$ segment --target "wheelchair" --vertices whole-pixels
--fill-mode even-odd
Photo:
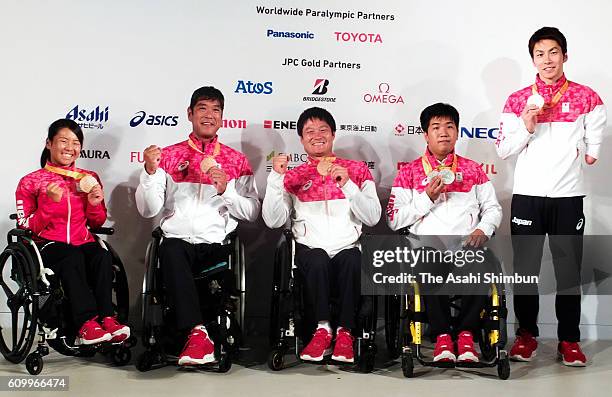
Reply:
[[[115,365],[126,365],[131,359],[131,349],[137,341],[133,336],[122,342],[107,342],[91,345],[75,345],[78,330],[72,319],[70,306],[59,282],[51,270],[44,267],[39,250],[34,242],[32,232],[24,229],[14,228],[7,233],[8,245],[0,255],[0,285],[5,295],[10,319],[10,333],[0,325],[0,351],[6,360],[16,364],[21,363],[25,358],[26,370],[33,375],[39,374],[43,368],[43,357],[49,354],[49,346],[62,355],[80,357],[92,357],[98,352],[110,355]],[[100,244],[113,255],[113,306],[119,322],[126,323],[129,309],[129,295],[127,277],[121,260],[112,247],[97,235],[112,235],[115,229],[102,227],[90,230]],[[39,338],[36,349],[30,353],[38,329]],[[16,214],[12,214],[9,219],[17,220]]]
[[[311,319],[307,318],[302,284],[295,262],[295,242],[291,230],[285,229],[276,248],[274,261],[273,288],[272,292],[269,341],[271,348],[267,362],[269,368],[274,371],[279,371],[286,367],[285,362],[285,357],[291,350],[296,358],[296,363],[305,363],[322,365],[332,363],[363,373],[373,372],[377,347],[375,343],[377,312],[377,299],[373,296],[362,296],[356,321],[354,349],[355,355],[355,363],[345,363],[332,361],[330,356],[319,362],[302,361],[299,355],[301,350],[310,340],[316,322]],[[332,303],[332,320],[334,308]]]
[[[200,297],[200,303],[204,319],[211,318],[217,319],[205,324],[211,338],[215,346],[215,362],[189,367],[203,370],[224,373],[230,370],[233,358],[237,357],[242,343],[245,312],[245,250],[235,230],[227,236],[219,248],[227,250],[227,260],[202,269],[194,276]],[[161,228],[157,227],[152,233],[153,240],[148,244],[145,256],[145,271],[142,288],[142,318],[143,334],[142,341],[146,350],[137,358],[136,366],[139,371],[144,372],[170,365],[178,365],[178,355],[184,343],[184,337],[176,330],[174,314],[165,294],[159,260],[159,248],[164,237]]]
[[[384,301],[385,311],[384,316],[385,340],[389,354],[393,360],[401,357],[402,372],[405,377],[410,378],[414,377],[414,361],[426,367],[451,368],[488,368],[497,367],[498,377],[503,380],[509,379],[510,367],[508,354],[505,348],[507,341],[507,313],[505,287],[504,283],[492,283],[489,288],[489,294],[485,305],[480,312],[480,332],[475,334],[481,351],[481,358],[479,362],[435,362],[427,360],[423,353],[423,338],[426,331],[427,316],[420,284],[415,282],[410,285],[413,295],[386,295]],[[451,329],[457,322],[457,314],[460,309],[460,296],[450,296],[451,313]],[[488,257],[493,260],[497,271],[501,273],[501,264],[492,254]],[[407,228],[400,230],[401,235],[409,235]]]

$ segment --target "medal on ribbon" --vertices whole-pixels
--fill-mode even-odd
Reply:
[[[86,173],[82,173],[77,171],[64,169],[59,167],[56,167],[48,163],[44,167],[45,170],[61,175],[69,177],[77,181],[77,186],[79,190],[88,194],[96,185],[100,185],[96,178],[91,175]]]
[[[451,166],[439,165],[433,169],[426,154],[422,155],[422,163],[424,171],[430,181],[436,176],[440,176],[444,184],[448,185],[454,182],[456,178],[455,176],[457,168],[457,155],[453,153],[453,160]]]

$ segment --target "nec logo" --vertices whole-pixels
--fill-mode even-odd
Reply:
[[[136,127],[144,121],[146,125],[153,126],[166,126],[173,127],[178,125],[178,116],[166,115],[154,115],[150,114],[147,118],[147,115],[145,111],[138,111],[135,115],[130,121],[130,127]]]
[[[264,120],[264,128],[269,129],[284,130],[282,129],[291,130],[296,130],[297,128],[297,122],[295,121],[291,121],[269,120]]]
[[[461,127],[461,138],[478,139],[490,139],[497,140],[499,128],[475,127],[469,129],[465,127]]]
[[[273,92],[272,82],[268,81],[263,83],[255,83],[251,81],[238,80],[236,88],[234,92],[236,93],[251,94],[261,94],[268,95]]]

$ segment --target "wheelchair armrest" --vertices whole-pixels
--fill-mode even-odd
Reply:
[[[8,233],[9,238],[10,237],[31,237],[33,233],[32,232],[31,230],[27,229],[20,229],[14,228],[16,229],[11,229]]]
[[[110,227],[101,227],[97,228],[94,228],[90,229],[90,232],[94,234],[101,235],[113,235],[115,231],[114,228]]]
[[[157,226],[152,232],[152,237],[155,239],[161,239],[163,236],[163,232],[160,226]]]

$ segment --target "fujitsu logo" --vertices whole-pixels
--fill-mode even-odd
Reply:
[[[373,43],[383,43],[381,35],[377,33],[365,33],[343,32],[334,32],[336,37],[336,41],[350,42]]]

